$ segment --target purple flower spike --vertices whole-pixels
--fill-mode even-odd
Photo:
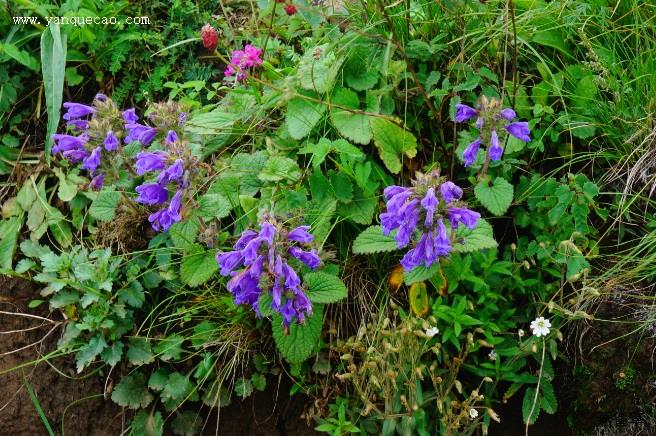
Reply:
[[[166,202],[168,198],[168,191],[158,183],[148,183],[136,187],[136,191],[139,195],[135,201],[142,204],[151,205],[157,205],[162,204]]]
[[[288,240],[293,241],[299,242],[305,244],[312,242],[314,238],[314,236],[308,232],[311,226],[299,226],[293,230],[288,233],[287,238]]]
[[[81,118],[89,115],[95,113],[96,109],[94,107],[78,103],[70,102],[63,103],[63,107],[67,109],[67,112],[63,115],[63,119],[68,121]]]
[[[130,108],[122,112],[122,117],[125,123],[128,124],[136,124],[139,119],[134,108]]]
[[[477,116],[478,116],[478,111],[472,107],[462,104],[457,104],[456,109],[455,122],[460,123],[468,120]]]
[[[157,180],[160,184],[165,185],[173,181],[180,182],[182,178],[184,171],[184,165],[182,159],[177,159],[174,163],[159,174]]]
[[[530,142],[531,138],[530,137],[530,131],[529,127],[528,122],[515,122],[509,124],[505,127],[509,134],[525,142]]]
[[[165,140],[168,146],[178,141],[178,138],[177,133],[173,130],[169,130],[166,136]]]
[[[94,176],[89,185],[90,189],[94,190],[95,191],[100,191],[102,188],[104,180],[104,174],[100,174],[98,175]]]
[[[90,155],[84,158],[81,168],[87,170],[92,174],[93,174],[100,165],[101,161],[101,147],[96,147],[91,153]]]
[[[515,118],[517,116],[514,110],[510,108],[506,108],[502,110],[501,111],[500,113],[503,118],[509,121],[510,121]]]
[[[154,152],[141,152],[136,155],[136,162],[135,167],[138,175],[142,175],[147,172],[163,170],[166,166],[166,163],[169,158],[169,154],[165,152],[161,151],[156,151]]]
[[[115,151],[117,150],[119,145],[119,141],[112,131],[109,131],[106,136],[104,140],[104,146],[107,151]]]
[[[427,227],[432,226],[435,209],[439,203],[438,199],[435,195],[435,191],[433,187],[428,189],[428,190],[425,196],[421,201],[421,206],[425,209],[426,213],[425,223],[423,224]]]
[[[459,200],[462,196],[463,192],[461,188],[451,181],[448,181],[441,184],[440,188],[440,192],[443,199],[445,203],[450,203],[455,200]]]
[[[490,159],[493,161],[497,161],[501,159],[503,152],[503,148],[500,146],[498,136],[495,130],[491,130],[491,142],[489,150]]]
[[[289,254],[293,256],[299,260],[304,263],[310,268],[314,270],[321,264],[320,258],[314,249],[310,251],[305,251],[297,247],[292,246],[288,250]]]
[[[464,166],[467,167],[471,166],[476,160],[481,143],[481,139],[479,138],[474,141],[468,145],[463,153]]]
[[[447,209],[447,213],[453,229],[457,229],[459,223],[463,224],[467,227],[472,230],[476,227],[480,214],[474,211],[464,208],[452,207]]]

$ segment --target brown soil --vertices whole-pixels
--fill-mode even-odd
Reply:
[[[18,331],[14,333],[0,334],[0,426],[3,435],[48,435],[47,431],[25,386],[30,385],[54,433],[78,436],[91,435],[117,435],[121,433],[123,415],[121,409],[111,402],[103,399],[103,379],[96,374],[82,378],[76,373],[73,356],[66,356],[12,370],[20,365],[35,361],[54,350],[61,331],[60,327],[55,328],[47,338],[41,342],[17,352],[6,354],[39,341],[52,329],[53,324],[34,318],[0,313],[1,332]],[[27,309],[28,302],[38,297],[38,289],[28,282],[0,276],[0,312],[30,314],[48,317],[46,305],[35,310]],[[21,330],[38,327],[28,331]],[[53,367],[62,373],[56,372]]]

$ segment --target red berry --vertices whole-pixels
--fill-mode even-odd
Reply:
[[[287,14],[287,15],[292,16],[297,12],[297,7],[292,4],[287,4],[284,9]]]
[[[209,24],[205,24],[202,28],[200,33],[203,45],[206,49],[210,50],[214,50],[218,43],[218,36],[219,36],[218,32],[214,27]]]

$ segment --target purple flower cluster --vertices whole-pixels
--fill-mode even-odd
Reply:
[[[388,205],[386,211],[380,215],[384,235],[389,235],[393,230],[397,230],[395,237],[399,249],[406,247],[416,239],[417,243],[406,253],[401,262],[404,269],[408,271],[422,264],[427,267],[436,262],[440,256],[448,256],[451,251],[456,229],[461,224],[472,230],[476,227],[480,214],[466,208],[461,199],[463,192],[461,188],[449,181],[443,181],[439,176],[439,172],[434,172],[427,175],[419,174],[412,187],[390,186],[383,191]],[[450,233],[445,222],[446,217],[450,226]]]
[[[238,81],[242,81],[246,79],[246,71],[257,66],[260,66],[263,62],[262,58],[263,50],[249,44],[245,46],[244,50],[233,50],[230,62],[224,72],[224,77],[230,77],[235,76]]]
[[[258,316],[261,316],[258,301],[263,292],[270,293],[272,298],[271,307],[282,315],[284,325],[289,326],[294,319],[298,323],[304,323],[307,316],[313,312],[311,303],[301,286],[301,280],[295,270],[289,264],[290,258],[295,258],[314,270],[322,263],[315,249],[308,249],[314,238],[308,231],[310,226],[300,226],[290,231],[271,217],[265,217],[260,226],[260,231],[246,230],[234,245],[234,251],[219,252],[216,257],[222,276],[232,276],[227,285],[228,290],[235,296],[235,304],[249,304]]]
[[[500,143],[497,131],[503,128],[509,134],[525,142],[531,141],[529,127],[527,122],[512,122],[517,116],[513,109],[507,108],[499,110],[500,106],[499,101],[492,99],[487,99],[483,97],[478,110],[463,104],[457,104],[456,109],[455,122],[460,123],[476,118],[475,126],[480,132],[479,137],[469,144],[463,153],[463,160],[466,167],[471,166],[475,161],[480,147],[483,142],[490,142],[487,151],[490,161],[497,161],[501,159],[503,152],[503,148]]]
[[[96,122],[94,128],[90,127],[101,109],[105,111],[113,105],[105,95],[100,93],[95,96],[94,102],[91,106],[73,102],[67,102],[62,105],[67,110],[62,119],[67,120],[67,127],[77,134],[56,134],[52,136],[54,143],[52,154],[59,154],[73,164],[81,164],[81,168],[87,171],[92,178],[89,187],[95,190],[100,190],[104,182],[104,175],[100,170],[103,154],[107,152],[111,153],[119,150],[119,140],[113,129],[105,124]],[[99,126],[105,126],[102,130]]]
[[[181,220],[182,197],[188,184],[188,172],[185,168],[185,162],[180,152],[182,148],[176,132],[171,129],[167,134],[165,142],[169,151],[142,151],[136,155],[135,169],[138,175],[152,175],[156,174],[155,181],[146,182],[136,187],[137,196],[136,202],[146,205],[163,207],[149,216],[149,221],[153,229],[157,231],[169,229],[172,224]],[[174,185],[175,193],[169,202],[169,185]]]

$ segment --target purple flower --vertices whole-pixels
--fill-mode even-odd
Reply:
[[[416,229],[419,218],[419,200],[415,199],[408,202],[399,209],[399,215],[401,218],[400,224],[395,238],[397,242],[397,247],[402,248],[408,245],[413,234]]]
[[[94,176],[90,183],[89,186],[92,190],[96,191],[100,191],[102,188],[104,180],[104,174],[101,174]]]
[[[452,248],[451,241],[447,234],[447,230],[443,220],[440,219],[438,222],[437,231],[437,236],[434,242],[434,246],[437,256],[447,256],[450,252]]]
[[[173,164],[160,173],[157,179],[158,183],[165,185],[173,181],[180,181],[182,177],[184,172],[184,168],[182,159],[177,159]]]
[[[135,166],[137,174],[142,175],[147,172],[163,170],[166,166],[166,163],[169,158],[169,154],[165,152],[161,151],[156,151],[154,152],[141,152],[136,155],[136,162]]]
[[[233,247],[233,248],[237,250],[241,250],[252,240],[258,235],[258,233],[252,230],[245,230],[240,237]]]
[[[452,182],[448,181],[440,184],[440,192],[443,199],[445,203],[450,203],[455,200],[459,200],[462,196],[463,192],[462,189]]]
[[[91,114],[95,113],[96,109],[94,107],[78,103],[70,102],[63,103],[63,107],[67,109],[67,112],[63,115],[63,119],[68,121],[81,118]]]
[[[165,140],[168,146],[178,141],[178,138],[177,133],[173,130],[169,130],[166,136]]]
[[[500,160],[503,153],[503,148],[500,146],[498,136],[495,130],[491,130],[491,144],[489,150],[490,159],[493,161],[497,161]]]
[[[507,120],[510,121],[515,118],[517,116],[514,110],[510,108],[506,108],[500,111],[501,116]]]
[[[117,137],[114,135],[112,131],[109,131],[106,136],[104,140],[104,146],[107,151],[115,151],[117,150],[119,145],[119,141]]]
[[[407,192],[408,190],[409,189],[400,186],[392,185],[387,187],[384,190],[384,195],[387,201],[388,201],[393,197],[403,192]]]
[[[262,64],[261,56],[263,52],[262,49],[253,46],[249,44],[245,46],[244,50],[233,50],[229,65],[226,68],[224,72],[224,77],[230,77],[234,75],[238,81],[245,80],[246,76],[245,71],[250,68],[258,66]]]
[[[126,144],[136,141],[140,142],[143,146],[149,145],[153,140],[157,134],[157,130],[153,128],[143,125],[135,123],[130,124],[126,124],[125,127],[128,133],[124,140]]]
[[[168,191],[158,183],[148,183],[136,187],[136,191],[139,195],[135,201],[142,204],[151,205],[157,205],[162,204],[166,202],[168,198]]]
[[[167,208],[165,208],[151,214],[148,219],[152,227],[156,232],[161,230],[166,231],[176,222],[180,220],[170,214]]]
[[[122,117],[125,123],[128,124],[136,124],[139,119],[134,108],[130,108],[122,112]]]
[[[238,251],[231,251],[233,252],[217,253],[216,260],[220,267],[220,274],[224,276],[228,276],[233,270],[243,265],[243,255]]]
[[[180,112],[178,116],[178,125],[182,127],[186,122],[187,120],[188,113],[186,112]]]
[[[475,127],[480,131],[484,125],[484,120],[482,117],[478,117],[475,123]]]
[[[63,152],[71,150],[83,150],[85,145],[88,141],[89,138],[85,135],[77,136],[68,135],[64,134],[53,134],[52,138],[55,143],[51,150],[53,154],[63,153]]]
[[[270,245],[272,245],[275,236],[277,231],[274,225],[267,221],[264,221],[261,225],[261,230],[259,233],[259,237],[266,241]]]
[[[182,190],[178,190],[174,195],[169,204],[168,209],[169,214],[176,223],[181,220],[182,195]]]
[[[425,226],[428,227],[432,226],[435,209],[439,203],[434,191],[434,187],[430,187],[425,196],[421,201],[421,205],[426,211]]]
[[[455,207],[451,207],[447,209],[447,214],[451,223],[451,226],[454,230],[457,229],[459,223],[463,224],[467,227],[472,230],[476,227],[480,214],[474,211],[464,208]]]
[[[311,251],[305,251],[297,247],[293,246],[288,249],[289,254],[290,254],[299,260],[304,263],[310,268],[314,270],[321,264],[320,258],[317,254],[316,250],[312,249]]]
[[[81,168],[87,170],[92,174],[93,174],[100,165],[101,161],[101,147],[96,147],[91,153],[90,155],[84,158]]]
[[[314,238],[314,236],[308,232],[311,226],[299,226],[288,233],[287,238],[289,240],[299,242],[305,244],[312,242]]]
[[[101,93],[97,93],[94,99],[99,101],[101,102],[105,102],[107,100],[107,96],[105,94]]]
[[[474,117],[478,116],[478,111],[472,107],[462,104],[457,104],[456,109],[455,122],[460,123],[468,120]]]
[[[516,122],[506,125],[505,127],[509,134],[525,142],[530,142],[531,138],[530,137],[530,131],[529,127],[528,122]]]
[[[90,154],[86,150],[82,149],[71,149],[62,152],[62,156],[68,160],[69,162],[74,164],[82,161]]]
[[[478,138],[468,145],[463,153],[464,166],[467,167],[471,166],[476,160],[481,143],[482,142],[480,138]]]

